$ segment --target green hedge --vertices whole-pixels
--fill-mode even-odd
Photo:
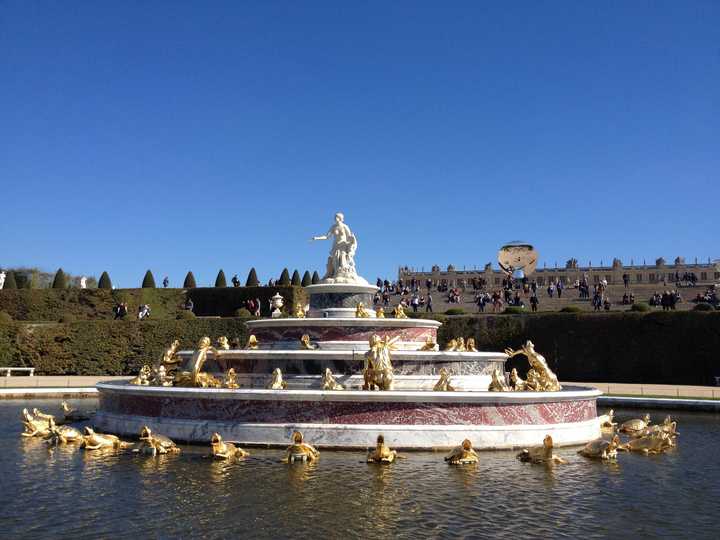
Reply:
[[[245,301],[259,299],[261,308],[261,314],[268,317],[271,311],[269,305],[270,298],[278,293],[285,299],[283,311],[290,314],[297,303],[306,304],[306,294],[301,287],[258,287],[204,288],[198,288],[187,291],[187,295],[191,298],[194,304],[194,313],[199,316],[212,316],[233,317],[238,309],[245,307]]]

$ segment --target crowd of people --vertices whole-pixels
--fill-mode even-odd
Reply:
[[[717,293],[717,288],[714,284],[713,286],[707,288],[704,294],[698,293],[694,300],[697,303],[701,303],[703,302],[708,303],[714,306],[718,306],[720,304],[720,300]]]

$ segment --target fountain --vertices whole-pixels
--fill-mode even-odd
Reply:
[[[95,425],[108,432],[134,436],[146,425],[176,440],[206,443],[215,433],[246,446],[286,446],[293,432],[300,431],[314,446],[326,448],[366,448],[375,446],[379,433],[391,448],[406,449],[454,448],[466,438],[474,449],[516,448],[540,444],[548,434],[555,446],[583,444],[602,435],[595,405],[600,391],[582,387],[562,388],[530,341],[519,351],[478,352],[459,336],[447,350],[438,351],[437,332],[442,323],[432,320],[408,318],[399,307],[391,319],[367,310],[377,289],[357,274],[354,258],[358,241],[339,212],[327,234],[312,239],[333,241],[322,282],[305,288],[309,296],[309,309],[295,309],[294,318],[274,317],[246,322],[251,336],[246,349],[215,349],[205,337],[196,351],[176,351],[177,343],[164,355],[162,367],[169,370],[179,365],[171,387],[165,370],[152,374],[147,366],[133,381],[98,383],[99,405]],[[526,354],[531,367],[526,381],[508,381],[504,368],[508,355]],[[279,312],[283,301],[274,297],[273,305]]]

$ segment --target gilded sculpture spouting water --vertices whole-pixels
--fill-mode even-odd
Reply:
[[[395,349],[395,343],[400,339],[400,335],[390,339],[386,336],[383,340],[380,336],[373,334],[369,339],[369,349],[365,354],[364,370],[363,373],[364,381],[363,390],[376,390],[388,391],[393,389],[393,383],[394,377],[391,356],[391,351]]]
[[[525,390],[541,392],[556,392],[562,390],[561,386],[556,375],[550,369],[544,357],[535,350],[534,345],[529,339],[520,349],[514,350],[509,348],[505,349],[508,359],[523,353],[527,358],[530,365],[530,369],[527,374],[527,379],[524,384]]]

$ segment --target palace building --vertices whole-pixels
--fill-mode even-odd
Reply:
[[[599,283],[604,279],[610,284],[623,284],[623,277],[627,276],[630,284],[645,284],[662,283],[673,284],[679,281],[687,281],[692,275],[698,284],[711,283],[720,279],[720,261],[701,263],[686,263],[684,257],[677,257],[673,264],[667,264],[662,256],[656,260],[654,265],[637,264],[624,265],[620,259],[614,259],[611,266],[591,266],[579,266],[577,259],[569,259],[563,268],[537,268],[529,278],[536,281],[539,286],[560,281],[569,285],[585,277],[590,284]],[[473,285],[481,284],[486,288],[490,289],[501,286],[505,273],[498,268],[493,268],[490,262],[483,269],[459,270],[450,264],[444,271],[437,264],[428,271],[405,267],[399,268],[399,278],[407,283],[414,278],[424,287],[428,279],[432,281],[433,287],[442,286],[474,289]]]

